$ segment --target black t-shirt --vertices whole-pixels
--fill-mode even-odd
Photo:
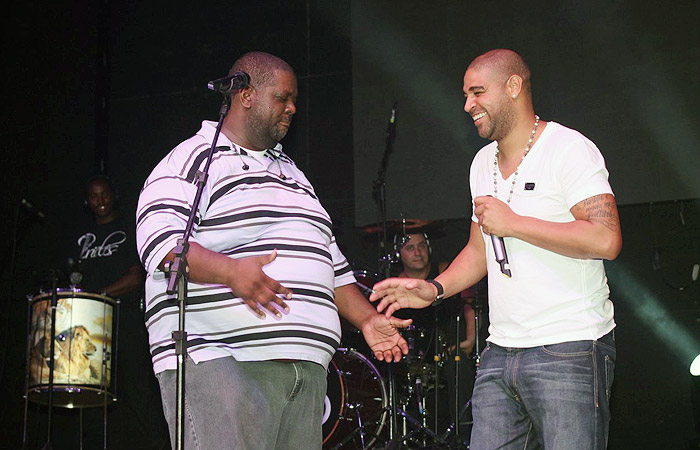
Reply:
[[[131,266],[140,264],[136,250],[135,227],[130,221],[124,220],[121,216],[106,224],[96,224],[93,220],[86,221],[77,227],[72,244],[72,254],[78,270],[83,276],[80,287],[85,290],[99,293],[101,289],[117,280],[126,273]]]

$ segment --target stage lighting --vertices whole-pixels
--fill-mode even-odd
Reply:
[[[700,354],[698,354],[694,359],[690,366],[690,371],[691,375],[696,376],[700,376]]]

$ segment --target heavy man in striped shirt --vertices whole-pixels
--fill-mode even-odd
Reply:
[[[341,339],[339,313],[361,330],[376,358],[388,362],[399,361],[409,348],[396,329],[411,323],[378,314],[356,287],[352,270],[336,244],[330,219],[305,176],[283,151],[279,142],[286,134],[296,109],[297,83],[294,71],[286,62],[268,53],[247,53],[234,63],[230,73],[244,71],[252,77],[249,87],[231,92],[231,108],[224,122],[200,204],[187,258],[189,266],[186,331],[188,351],[185,408],[185,447],[189,449],[241,449],[322,448],[321,418],[326,387],[326,369]],[[137,240],[140,257],[149,274],[146,281],[146,318],[155,373],[161,386],[165,414],[174,440],[176,358],[171,333],[178,328],[176,300],[165,293],[168,279],[163,272],[165,262],[173,260],[173,249],[184,230],[196,190],[193,180],[197,170],[202,170],[217,124],[205,121],[199,132],[176,147],[156,167],[143,186],[137,212]]]

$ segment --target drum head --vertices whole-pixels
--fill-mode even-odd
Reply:
[[[372,446],[383,431],[388,413],[388,395],[383,379],[374,365],[362,354],[352,349],[338,348],[330,367],[326,402],[327,408],[324,412],[323,435],[323,449],[366,449]]]

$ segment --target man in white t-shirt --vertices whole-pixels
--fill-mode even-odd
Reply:
[[[490,51],[474,59],[464,75],[465,110],[472,118],[480,137],[493,141],[478,152],[470,169],[470,186],[473,198],[473,213],[469,242],[444,273],[431,280],[388,279],[376,285],[370,300],[380,300],[378,310],[390,314],[402,307],[419,308],[468,288],[488,274],[489,310],[489,334],[472,395],[474,423],[470,448],[477,450],[538,448],[555,449],[605,449],[607,442],[610,416],[609,401],[615,358],[613,307],[602,260],[617,258],[622,242],[617,208],[603,158],[595,144],[577,132],[559,124],[538,119],[532,103],[529,69],[518,53],[503,49]],[[504,248],[505,258],[493,249]]]

